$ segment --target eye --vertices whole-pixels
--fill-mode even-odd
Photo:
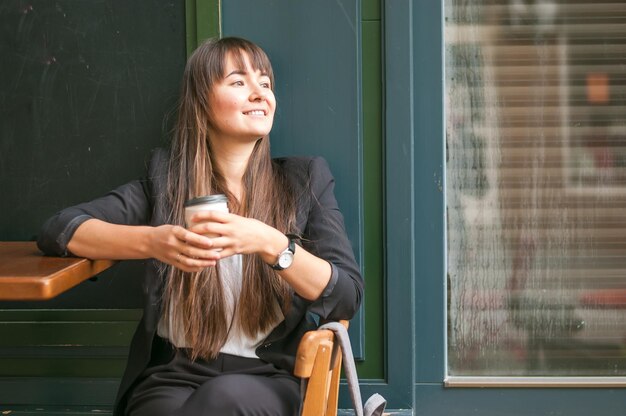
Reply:
[[[266,75],[262,73],[258,80],[259,84],[262,88],[270,89],[271,87],[271,82],[270,78]]]
[[[237,80],[233,82],[232,81],[231,85],[236,86],[243,86],[244,84],[245,83],[241,80]]]

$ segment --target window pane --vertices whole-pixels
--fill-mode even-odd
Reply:
[[[468,376],[626,376],[626,1],[538,0],[445,0],[447,149],[446,186],[448,233],[448,374]]]

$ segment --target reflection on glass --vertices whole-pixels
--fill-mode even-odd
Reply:
[[[512,376],[626,376],[626,1],[540,0],[445,0],[447,152],[448,294],[448,371],[449,375]]]

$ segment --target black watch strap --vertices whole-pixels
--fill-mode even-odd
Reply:
[[[289,240],[287,248],[278,254],[277,260],[275,264],[271,265],[272,269],[277,270],[283,270],[289,267],[293,260],[293,256],[295,252],[296,247],[295,240],[300,240],[300,237],[293,234],[286,234]]]

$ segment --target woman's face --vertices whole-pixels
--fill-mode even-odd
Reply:
[[[276,103],[269,77],[256,70],[252,69],[247,55],[243,55],[245,66],[241,69],[229,53],[226,58],[225,72],[224,77],[213,86],[209,99],[212,113],[212,140],[255,141],[269,134],[272,126]]]

